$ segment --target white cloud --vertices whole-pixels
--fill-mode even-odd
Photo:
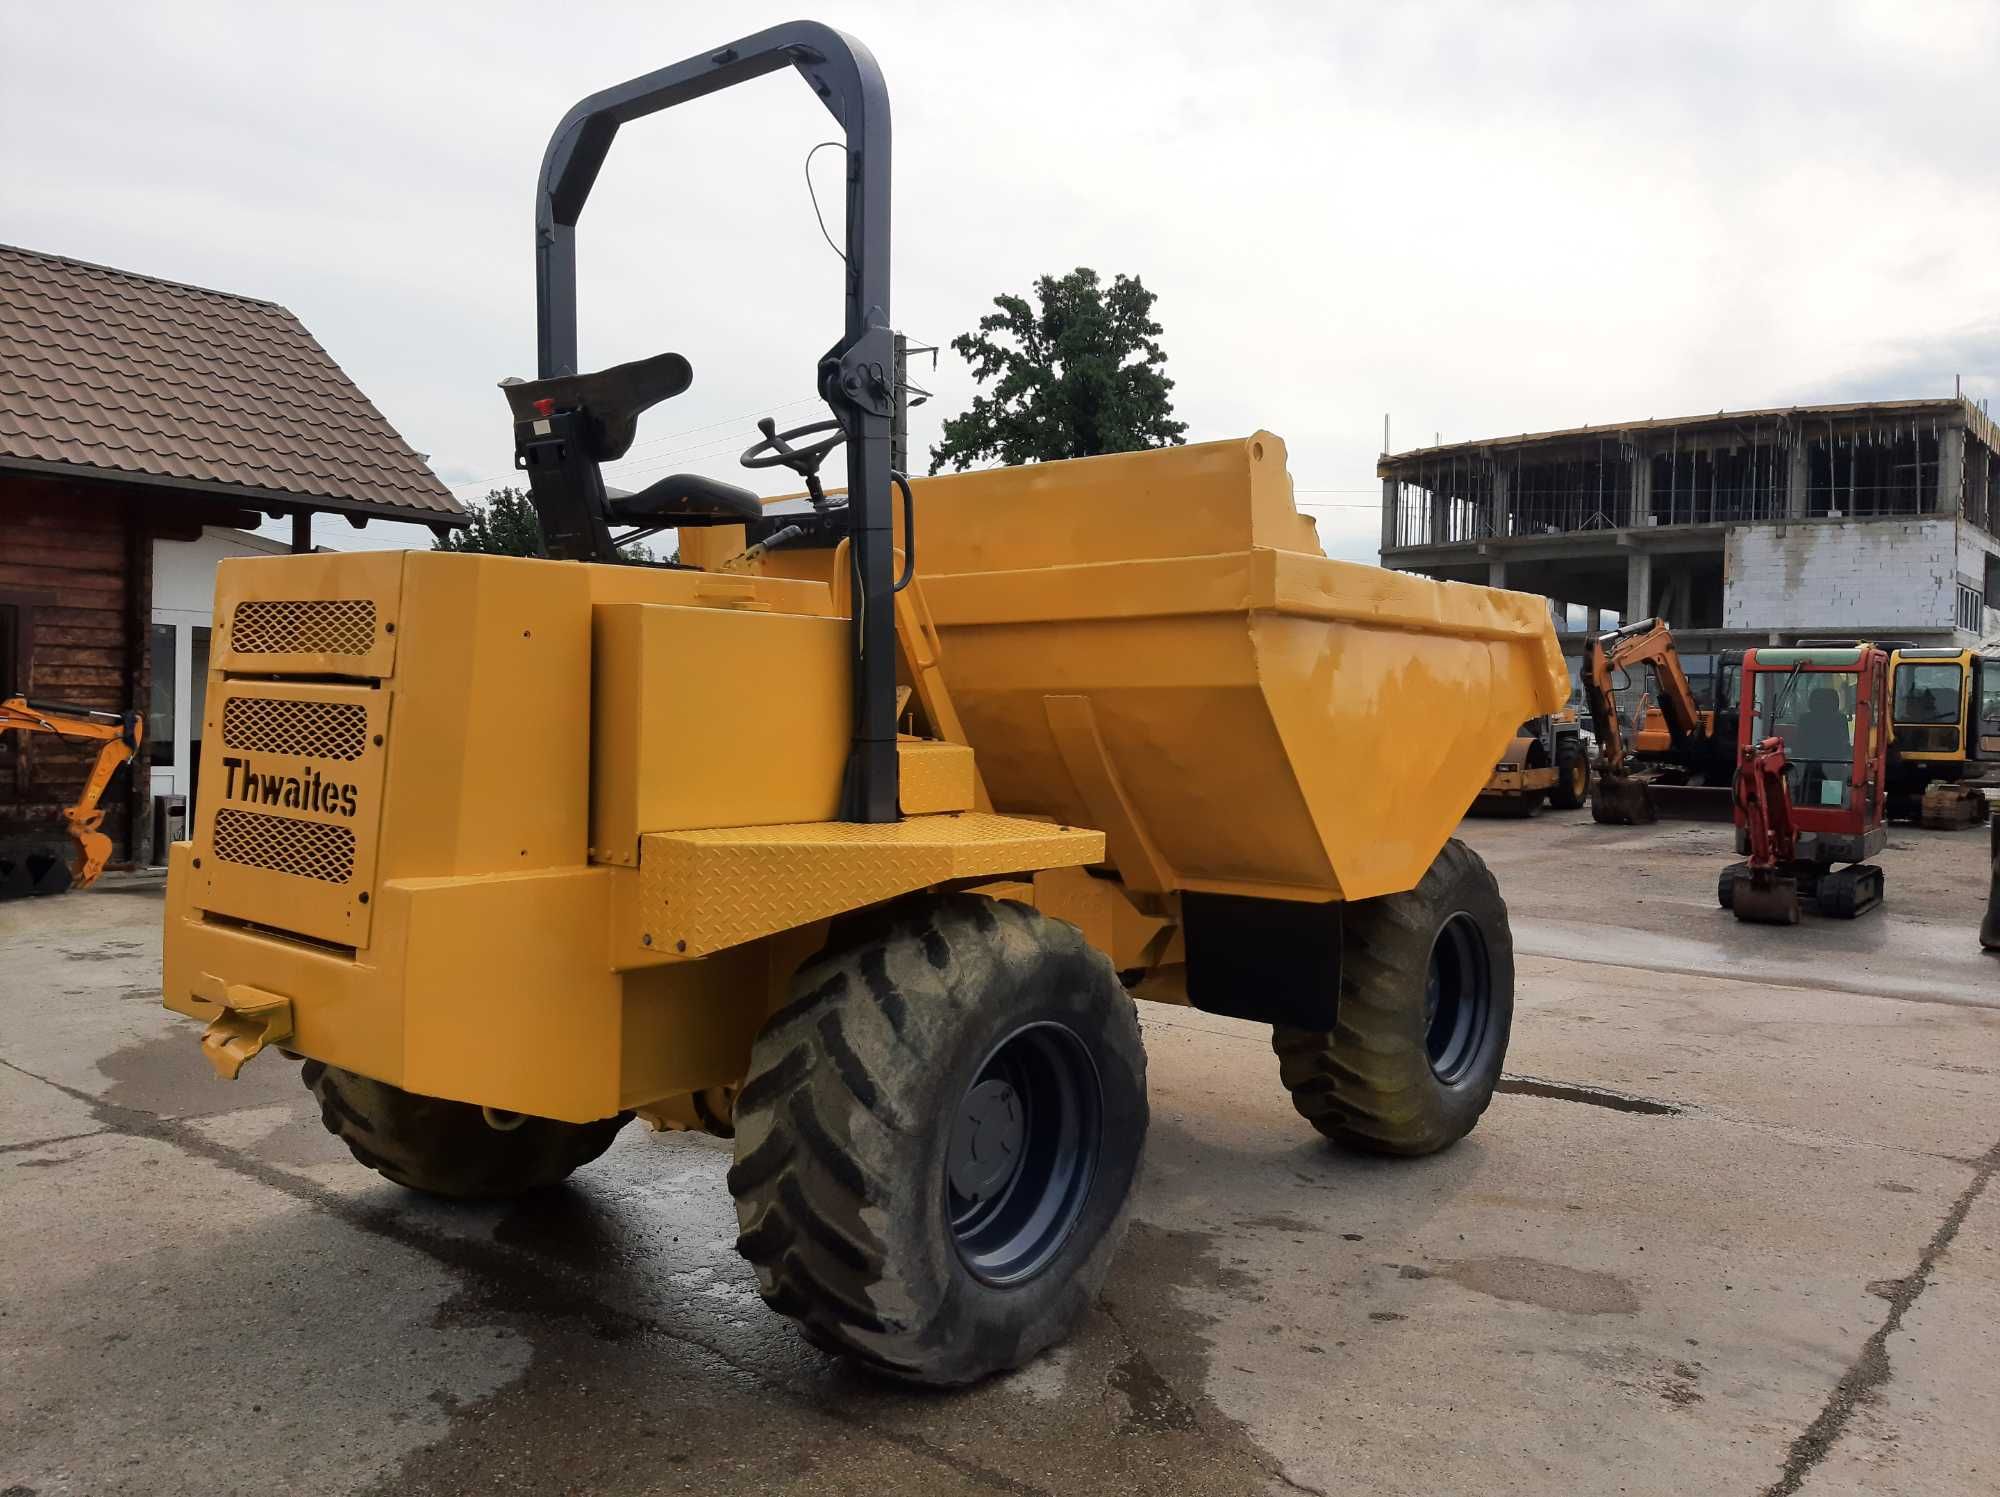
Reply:
[[[1196,439],[1276,429],[1332,551],[1371,556],[1382,412],[1393,413],[1397,444],[1851,394],[1945,393],[1951,371],[1992,386],[2000,196],[1987,162],[2000,130],[2000,11],[1990,6],[1350,5],[918,6],[849,0],[837,20],[875,49],[890,84],[896,122],[896,321],[937,343],[973,325],[993,294],[1080,264],[1141,275],[1159,295],[1179,413]],[[294,309],[439,472],[476,490],[511,476],[499,376],[532,372],[531,188],[549,128],[580,95],[790,16],[794,6],[524,5],[106,5],[19,7],[9,18],[7,237],[25,245],[279,300]],[[582,225],[584,359],[604,363],[673,346],[695,362],[695,389],[648,419],[631,470],[685,466],[731,477],[759,412],[808,417],[813,361],[838,331],[837,263],[818,236],[799,167],[833,125],[808,91],[783,74],[625,130]],[[947,353],[914,435],[921,447],[970,393],[969,372]]]

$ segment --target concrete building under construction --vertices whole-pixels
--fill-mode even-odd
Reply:
[[[1381,561],[1390,568],[1543,594],[1553,600],[1559,629],[1573,622],[1571,655],[1580,653],[1583,632],[1608,618],[1666,617],[1697,673],[1713,651],[1827,636],[1890,638],[1926,644],[1975,645],[2000,633],[2000,458],[1993,422],[1963,397],[1771,409],[1640,421],[1450,444],[1384,456],[1377,467],[1383,485]]]

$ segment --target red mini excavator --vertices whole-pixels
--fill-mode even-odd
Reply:
[[[1738,769],[1733,787],[1738,851],[1749,857],[1722,870],[1718,883],[1718,903],[1748,922],[1796,924],[1803,900],[1812,899],[1822,917],[1853,918],[1883,902],[1883,871],[1865,860],[1885,846],[1886,733],[1883,719],[1888,653],[1870,644],[1855,647],[1751,650],[1744,657]]]

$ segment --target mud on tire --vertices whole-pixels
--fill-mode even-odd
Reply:
[[[808,1340],[907,1382],[960,1385],[1021,1364],[1069,1334],[1089,1310],[1122,1237],[1147,1125],[1143,1056],[1134,1007],[1106,959],[1069,926],[1015,903],[962,894],[909,900],[845,923],[795,978],[793,1001],[760,1032],[736,1111],[736,1161],[728,1176],[741,1230],[737,1247],[755,1268],[765,1302],[796,1321]]]
[[[1476,853],[1453,838],[1413,890],[1350,904],[1344,913],[1342,967],[1334,1030],[1329,1033],[1279,1028],[1272,1034],[1283,1080],[1299,1112],[1321,1133],[1346,1147],[1373,1153],[1414,1156],[1442,1150],[1469,1132],[1489,1105],[1504,1062],[1513,1008],[1513,954],[1506,909],[1493,876]]]
[[[355,1159],[395,1183],[414,1190],[456,1199],[487,1199],[508,1197],[556,1184],[607,1150],[630,1114],[581,1125],[526,1115],[505,1131],[489,1126],[478,1106],[419,1095],[311,1059],[302,1067],[302,1080],[319,1101],[324,1127],[346,1144]]]

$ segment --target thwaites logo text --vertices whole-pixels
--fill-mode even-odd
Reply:
[[[330,780],[308,765],[300,775],[260,771],[249,756],[225,756],[222,761],[226,773],[225,798],[277,809],[302,810],[353,818],[357,811],[357,788],[354,784]]]

